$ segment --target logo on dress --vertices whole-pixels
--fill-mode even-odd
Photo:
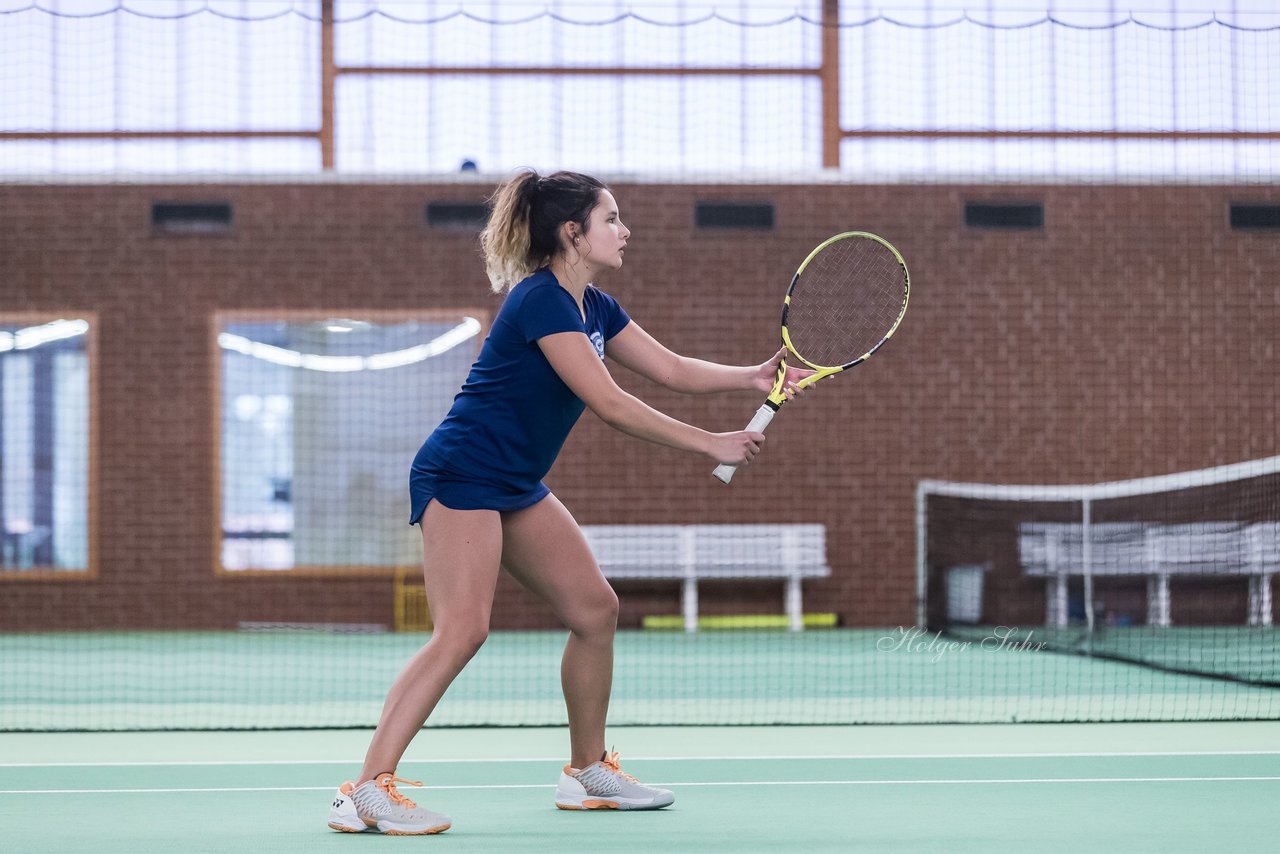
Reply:
[[[598,332],[591,332],[590,339],[594,345],[598,355],[603,360],[605,353],[605,346],[602,334]]]

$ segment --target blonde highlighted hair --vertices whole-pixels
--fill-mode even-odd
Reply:
[[[560,252],[559,229],[566,222],[576,222],[586,233],[588,217],[599,201],[599,193],[608,188],[595,178],[580,173],[563,171],[544,177],[531,169],[521,171],[497,189],[491,199],[492,210],[481,236],[481,245],[487,274],[494,292],[501,292],[515,285],[537,269],[549,263]]]

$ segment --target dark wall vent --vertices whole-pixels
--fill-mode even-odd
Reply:
[[[1280,204],[1240,204],[1232,203],[1230,207],[1230,224],[1232,229],[1247,230],[1280,230]]]
[[[1043,203],[1004,203],[966,202],[964,212],[965,225],[973,228],[1027,230],[1043,228]]]
[[[172,234],[225,234],[230,232],[233,224],[233,205],[228,202],[157,202],[152,204],[151,218],[153,228],[157,233]]]
[[[449,202],[428,202],[425,209],[425,219],[428,227],[472,231],[479,231],[485,226],[489,213],[489,207],[483,203]]]
[[[698,228],[713,229],[765,230],[773,230],[775,220],[775,209],[773,203],[722,202],[698,201],[695,207],[695,223]]]

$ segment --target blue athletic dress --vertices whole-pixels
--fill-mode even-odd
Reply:
[[[584,293],[585,322],[574,299],[544,267],[516,285],[505,299],[467,379],[443,422],[432,432],[415,457],[409,479],[412,525],[419,521],[432,497],[451,509],[514,511],[536,504],[550,492],[542,482],[585,406],[558,376],[536,343],[540,337],[563,332],[581,332],[588,336],[602,360],[605,344],[631,321],[617,301],[592,285]]]

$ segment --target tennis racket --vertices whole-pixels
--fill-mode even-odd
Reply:
[[[795,384],[801,389],[864,362],[891,338],[906,312],[910,289],[909,273],[901,254],[885,240],[867,232],[846,232],[829,238],[814,249],[796,271],[787,290],[781,320],[782,345],[802,363],[816,372]],[[761,433],[787,399],[784,388],[787,365],[785,356],[778,367],[777,378],[769,395],[745,429]],[[722,464],[712,474],[727,485],[737,469],[734,465]]]

